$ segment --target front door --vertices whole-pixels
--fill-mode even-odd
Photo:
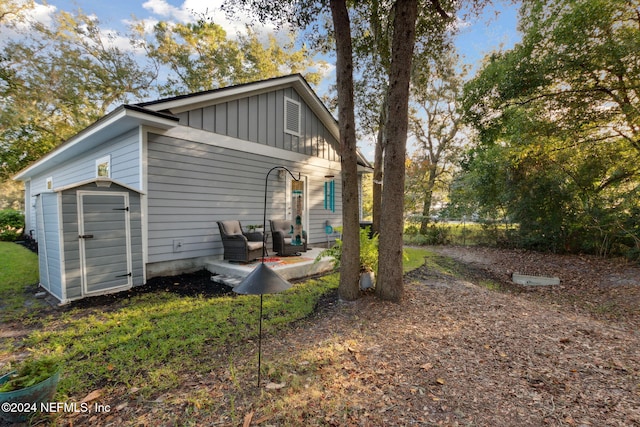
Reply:
[[[79,235],[82,276],[83,294],[102,293],[120,288],[124,289],[132,287],[131,262],[131,244],[129,214],[129,193],[78,191],[79,220]]]

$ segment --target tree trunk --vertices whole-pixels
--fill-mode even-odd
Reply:
[[[382,203],[381,230],[379,245],[379,266],[376,293],[381,299],[399,302],[402,298],[404,290],[403,281],[403,259],[404,191],[406,147],[408,124],[408,105],[412,58],[415,41],[415,27],[417,16],[417,0],[398,0],[395,5],[395,14],[393,26],[392,55],[389,79],[388,104],[389,108],[385,128],[386,135]]]
[[[381,110],[379,116],[378,133],[375,147],[372,196],[373,200],[372,207],[373,218],[372,231],[375,233],[380,234],[380,222],[382,202],[382,191],[383,169],[384,147],[385,138],[384,127],[386,123],[387,111],[388,108],[386,95],[381,106]]]
[[[342,210],[343,242],[341,258],[340,281],[338,292],[341,299],[350,301],[359,298],[359,272],[360,268],[359,255],[359,204],[354,99],[353,66],[350,21],[345,0],[330,0],[336,43],[336,74],[338,98],[339,118],[342,189]]]
[[[432,164],[429,168],[429,177],[424,191],[423,208],[420,232],[423,235],[427,233],[428,225],[430,221],[430,214],[432,202],[433,189],[434,189],[437,176],[437,169]]]
[[[429,217],[432,198],[432,191],[428,190],[425,190],[424,195],[423,207],[422,211],[422,215],[419,232],[423,235],[427,234],[428,226],[430,221],[430,217]]]

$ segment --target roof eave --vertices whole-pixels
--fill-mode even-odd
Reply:
[[[140,107],[125,104],[118,107],[111,112],[69,139],[55,149],[14,175],[13,179],[21,181],[25,180],[45,169],[47,164],[51,163],[54,159],[59,158],[72,150],[79,145],[93,137],[98,137],[107,130],[114,127],[120,123],[126,123],[131,128],[135,128],[136,126],[147,125],[168,129],[178,124],[179,118],[170,115],[149,110]]]

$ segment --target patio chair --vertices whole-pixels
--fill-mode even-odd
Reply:
[[[256,240],[256,233],[251,233],[249,237],[245,234],[239,221],[235,220],[227,220],[225,221],[217,221],[224,248],[224,259],[236,262],[249,262],[261,257],[263,253],[264,243],[264,239]]]
[[[277,253],[280,256],[284,256],[297,255],[298,253],[307,251],[307,236],[306,231],[303,231],[302,245],[292,245],[293,222],[289,220],[270,220],[270,227],[272,235],[273,247],[273,251]]]

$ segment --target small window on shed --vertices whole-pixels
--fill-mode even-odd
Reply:
[[[49,190],[53,190],[53,178],[51,177],[47,177],[46,180],[46,189]]]
[[[300,136],[301,120],[301,104],[295,100],[285,97],[284,100],[284,104],[285,112],[284,116],[285,124],[284,122],[285,133],[287,133],[296,136]]]
[[[110,159],[110,155],[107,155],[96,160],[96,177],[104,177],[111,178]]]

